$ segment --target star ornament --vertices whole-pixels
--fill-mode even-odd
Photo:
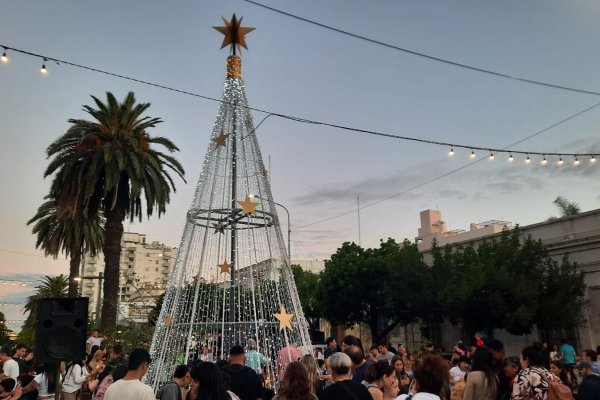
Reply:
[[[221,264],[218,264],[218,266],[220,269],[220,273],[232,273],[230,272],[231,266],[231,264],[230,264],[225,261]]]
[[[216,136],[210,139],[215,143],[215,147],[217,148],[221,146],[226,146],[226,141],[229,135],[231,134],[224,134],[223,129],[220,134],[221,135]]]
[[[167,315],[164,319],[164,324],[165,326],[169,326],[171,325],[173,321],[173,317],[171,315]]]
[[[284,328],[288,328],[291,332],[293,329],[291,324],[291,320],[295,314],[291,313],[287,314],[285,307],[281,305],[280,312],[281,313],[277,313],[273,314],[276,319],[279,320],[279,327],[280,331],[286,329]]]
[[[228,22],[223,16],[222,18],[226,26],[214,27],[213,28],[220,32],[225,36],[222,43],[221,49],[229,45],[235,46],[239,50],[241,51],[241,47],[248,49],[245,39],[245,35],[254,30],[256,28],[250,27],[241,27],[242,17],[238,20],[234,13],[232,19]]]
[[[256,207],[260,204],[252,202],[250,196],[247,195],[244,201],[238,201],[238,202],[242,207],[242,215],[251,214],[255,216],[256,216],[257,210],[256,212]]]
[[[214,232],[215,234],[218,233],[224,234],[224,233],[226,226],[225,224],[219,223],[213,223],[212,225],[215,230]]]

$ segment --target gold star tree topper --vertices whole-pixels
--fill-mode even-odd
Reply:
[[[242,207],[242,215],[249,214],[256,216],[257,210],[256,212],[256,208],[259,204],[260,203],[255,203],[251,201],[251,197],[247,195],[244,201],[238,201],[238,202]]]
[[[283,329],[288,328],[290,331],[293,330],[291,323],[291,319],[293,318],[294,314],[292,313],[287,314],[285,307],[281,305],[280,312],[281,313],[277,313],[273,314],[275,318],[279,320],[279,326],[280,330],[285,330]]]
[[[234,13],[232,19],[228,22],[223,16],[222,18],[226,26],[212,27],[215,29],[225,35],[222,44],[221,49],[231,44],[234,48],[234,55],[235,53],[235,47],[241,52],[241,47],[248,49],[244,36],[256,28],[250,27],[241,27],[242,17],[238,20]]]

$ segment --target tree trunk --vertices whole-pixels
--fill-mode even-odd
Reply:
[[[79,276],[79,270],[81,259],[82,252],[80,248],[76,250],[71,252],[69,282],[68,297],[78,297],[78,290],[79,282],[74,279]]]
[[[121,243],[123,232],[123,221],[125,217],[125,210],[118,205],[112,210],[105,208],[104,214],[106,218],[105,229],[105,238],[103,250],[105,260],[104,277],[103,301],[101,315],[101,326],[102,332],[111,331],[116,326],[118,301],[119,279],[120,265]]]

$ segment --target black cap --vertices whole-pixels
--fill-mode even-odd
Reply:
[[[574,366],[574,368],[579,369],[592,369],[592,366],[590,362],[584,361],[580,361],[579,363]]]
[[[230,356],[241,355],[245,354],[244,348],[242,346],[238,345],[234,345],[234,346],[230,348],[229,354]]]

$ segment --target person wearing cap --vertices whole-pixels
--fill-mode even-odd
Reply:
[[[593,372],[591,363],[587,361],[581,361],[573,367],[578,371],[578,375],[583,378],[577,393],[576,400],[596,400],[600,399],[600,376],[599,376]]]
[[[229,352],[229,365],[223,366],[223,371],[229,375],[230,379],[230,385],[229,389],[234,393],[242,400],[251,400],[262,399],[262,382],[258,374],[251,368],[246,366],[246,358],[244,348],[239,345],[234,345]]]
[[[250,339],[247,341],[246,352],[246,365],[254,370],[258,375],[262,372],[266,366],[267,362],[267,357],[259,352],[258,353],[256,341],[254,339]]]

